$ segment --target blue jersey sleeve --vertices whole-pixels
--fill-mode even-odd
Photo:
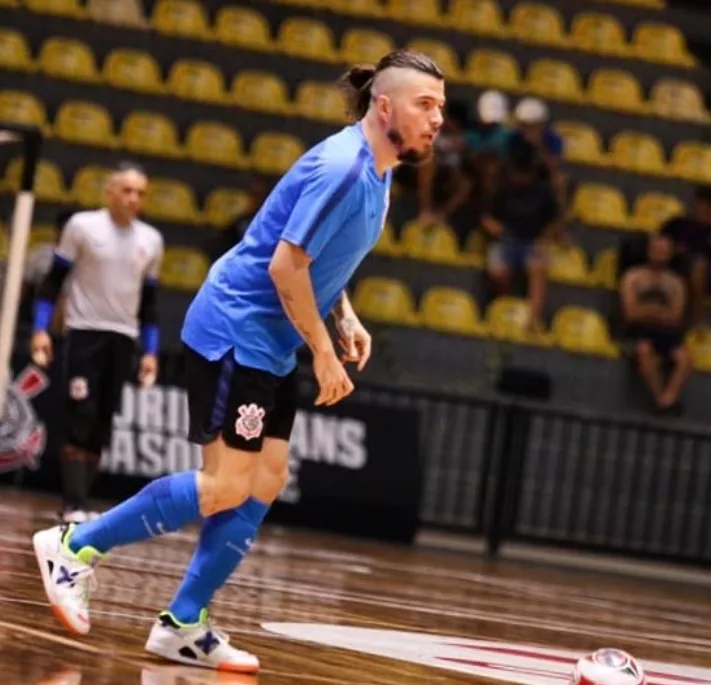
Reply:
[[[316,160],[314,164],[305,170],[298,197],[295,202],[281,238],[301,248],[314,260],[319,255],[324,247],[345,224],[352,214],[352,198],[363,166],[364,156],[359,154],[351,165],[341,159],[332,160],[327,157]]]

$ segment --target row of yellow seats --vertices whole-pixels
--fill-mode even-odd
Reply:
[[[151,178],[145,202],[144,213],[150,220],[167,221],[184,224],[207,225],[223,228],[237,216],[248,209],[249,197],[245,191],[232,188],[218,188],[211,191],[205,200],[204,206],[200,208],[194,192],[190,186],[180,181],[166,178]],[[63,204],[74,204],[91,210],[103,204],[105,184],[112,170],[104,167],[89,165],[80,169],[75,173],[70,188],[66,185],[62,172],[54,162],[42,160],[38,165],[34,189],[37,200],[41,202]],[[8,165],[4,179],[0,183],[0,192],[18,192],[23,161],[17,158]]]
[[[387,223],[373,252],[382,256],[400,257],[463,268],[483,268],[486,263],[487,243],[482,230],[471,231],[463,251],[459,249],[458,241],[453,229],[444,224],[423,225],[415,220],[403,225],[401,239],[396,241],[391,224]],[[548,276],[553,281],[570,285],[593,287],[614,288],[616,280],[616,254],[614,250],[605,250],[597,255],[593,265],[589,266],[587,254],[579,246],[551,245],[548,258]]]
[[[598,11],[583,11],[575,14],[568,31],[563,15],[554,7],[535,2],[520,2],[513,7],[506,22],[503,9],[496,0],[453,0],[447,13],[440,12],[439,0],[390,0],[382,6],[375,0],[345,0],[340,3],[329,0],[318,0],[321,9],[393,19],[403,23],[429,26],[554,47],[581,50],[595,53],[695,68],[698,64],[694,56],[689,53],[684,36],[677,27],[658,21],[642,21],[633,30],[629,42],[624,26],[616,16]],[[276,0],[282,4],[301,5],[300,0]],[[321,43],[328,45],[324,37]]]
[[[681,141],[676,144],[668,160],[662,143],[656,136],[638,131],[622,131],[613,136],[606,151],[600,133],[592,126],[584,122],[570,121],[557,121],[554,126],[565,142],[564,151],[564,158],[570,162],[662,177],[673,177],[700,183],[711,182],[711,146],[698,141]]]
[[[559,348],[568,352],[615,359],[620,357],[620,348],[612,339],[606,320],[596,311],[576,306],[561,307],[554,315],[550,330],[540,333],[533,333],[529,330],[530,310],[527,301],[510,297],[500,297],[493,301],[482,316],[475,301],[466,291],[445,287],[433,287],[424,293],[417,308],[411,291],[404,282],[384,277],[370,277],[358,282],[353,298],[354,308],[363,318],[376,322],[411,327],[423,327],[445,333],[476,337],[487,337],[499,341]],[[686,339],[691,349],[695,367],[700,371],[711,372],[711,329],[697,329],[690,332]]]
[[[286,171],[306,148],[300,139],[289,134],[265,131],[254,138],[248,154],[241,134],[236,129],[220,122],[198,121],[191,125],[185,136],[185,141],[181,142],[177,126],[165,114],[141,110],[130,113],[125,117],[117,134],[109,111],[101,105],[83,101],[68,101],[58,108],[52,127],[47,122],[45,108],[34,95],[16,91],[0,91],[0,121],[33,125],[43,130],[45,136],[53,135],[66,142],[114,149],[120,147],[132,153],[161,156],[173,159],[188,159],[198,163],[213,164],[239,169],[250,168],[265,174],[280,174]]]
[[[0,30],[0,67],[32,71],[38,68],[51,77],[90,83],[106,82],[114,87],[149,93],[169,93],[181,98],[215,104],[238,105],[262,111],[289,114],[292,110],[283,80],[275,75],[258,71],[247,71],[237,75],[229,93],[226,89],[224,75],[218,67],[202,60],[180,59],[173,64],[164,82],[158,63],[147,52],[120,48],[109,53],[100,72],[95,56],[87,44],[72,39],[50,38],[43,43],[36,62],[32,58],[27,42],[20,33],[10,30]],[[706,122],[710,119],[698,86],[675,78],[662,77],[652,87],[648,102],[638,79],[624,69],[598,68],[591,74],[585,90],[580,73],[568,62],[543,58],[530,62],[525,80],[516,59],[508,53],[493,50],[479,49],[470,54],[464,71],[460,69],[457,56],[447,44],[428,39],[415,39],[408,45],[431,55],[457,80],[481,87],[495,87],[515,92],[528,93],[551,99],[642,115],[651,115],[680,120]],[[372,35],[376,32],[353,29],[344,36],[344,44],[349,35],[353,40],[347,61],[377,61],[393,44],[383,33],[378,40]],[[308,98],[304,98],[295,110],[313,118],[343,119],[343,100],[336,86],[310,94],[314,103],[310,112]]]
[[[529,329],[530,310],[526,300],[503,296],[493,301],[482,316],[474,299],[466,291],[445,287],[434,287],[425,292],[418,307],[411,291],[406,284],[396,279],[385,277],[368,277],[357,283],[353,299],[355,311],[364,318],[372,321],[412,327],[425,327],[442,332],[479,337],[490,337],[497,340],[546,346],[558,346],[570,351],[616,358],[620,354],[609,334],[607,324],[598,312],[577,307],[566,307],[556,313],[550,331],[535,333]]]

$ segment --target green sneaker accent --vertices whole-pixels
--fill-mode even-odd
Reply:
[[[93,547],[91,546],[86,546],[76,551],[71,549],[71,538],[77,524],[70,524],[62,539],[62,545],[65,551],[74,557],[86,564],[92,566],[96,564],[103,558],[103,554]]]
[[[206,624],[208,620],[208,614],[207,609],[203,608],[200,613],[198,621],[193,623],[185,623],[178,620],[173,613],[167,610],[161,612],[160,616],[167,616],[170,620],[176,627],[183,628],[188,628],[195,627],[201,625]]]

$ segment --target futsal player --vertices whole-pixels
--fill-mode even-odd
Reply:
[[[248,552],[271,505],[285,484],[288,471],[288,443],[296,411],[295,352],[304,343],[310,348],[319,389],[316,405],[334,405],[352,392],[354,386],[343,364],[353,361],[362,369],[371,354],[371,339],[353,311],[345,291],[351,275],[378,240],[387,212],[392,170],[401,162],[415,163],[429,155],[441,123],[445,101],[443,73],[427,56],[401,49],[385,56],[376,67],[353,67],[345,78],[359,120],[306,151],[275,187],[251,223],[242,241],[218,260],[187,311],[182,334],[185,349],[191,440],[202,445],[203,469],[162,477],[94,521],[37,532],[34,544],[47,595],[56,615],[73,633],[84,634],[90,629],[89,594],[94,565],[111,549],[177,530],[199,520],[202,526],[197,548],[170,606],[158,616],[146,643],[147,651],[175,661],[216,669],[253,673],[260,667],[257,657],[229,645],[227,637],[212,628],[206,611],[210,601]],[[323,321],[333,312],[344,352],[339,358]]]
[[[154,228],[138,220],[147,184],[146,173],[136,165],[122,162],[109,177],[106,189],[106,207],[100,210],[74,213],[66,222],[55,250],[52,266],[41,284],[35,303],[31,355],[36,364],[45,366],[52,361],[52,340],[48,332],[57,300],[62,290],[66,298],[65,323],[67,330],[65,365],[66,381],[66,437],[61,451],[63,511],[64,522],[83,522],[89,518],[88,500],[102,451],[111,441],[113,416],[119,407],[123,386],[135,368],[136,340],[140,335],[143,349],[138,378],[145,384],[150,384],[157,374],[158,335],[156,297],[157,281],[164,247],[162,235]]]

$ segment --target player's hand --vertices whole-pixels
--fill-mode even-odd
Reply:
[[[146,354],[141,357],[138,378],[140,385],[142,389],[148,389],[152,387],[157,379],[158,369],[158,361],[156,356],[151,354]]]
[[[348,316],[336,321],[336,325],[339,336],[339,342],[343,350],[342,362],[353,362],[357,363],[357,368],[359,372],[363,370],[370,358],[372,350],[372,337],[365,328],[357,317],[353,316]]]
[[[315,402],[315,406],[332,406],[353,392],[354,386],[347,373],[342,363],[338,358],[334,350],[315,354],[313,363],[315,376],[319,385],[320,392]]]
[[[31,341],[31,357],[34,364],[41,368],[47,368],[53,359],[53,346],[51,336],[45,331],[38,331],[33,334]]]

